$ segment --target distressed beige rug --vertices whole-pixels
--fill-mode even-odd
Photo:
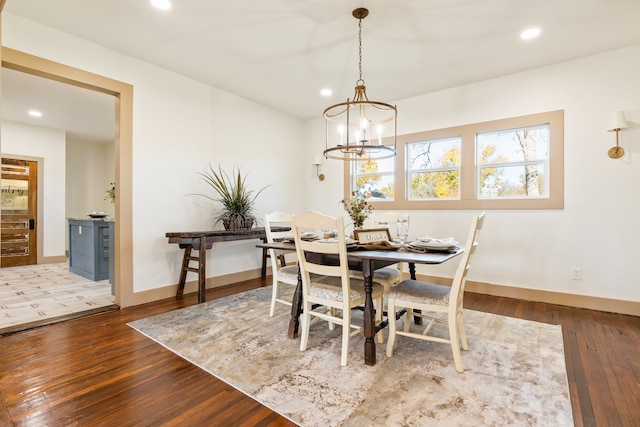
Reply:
[[[465,373],[456,373],[449,345],[424,342],[404,337],[397,337],[393,358],[386,358],[384,345],[377,345],[377,365],[367,367],[363,362],[363,337],[352,337],[347,368],[340,366],[340,328],[330,331],[324,322],[312,326],[308,349],[304,352],[299,351],[299,339],[291,340],[286,337],[289,315],[288,307],[280,305],[276,317],[268,317],[271,286],[132,322],[130,326],[179,355],[296,423],[305,426],[573,426],[560,325],[556,326],[467,310],[465,323],[470,348],[462,354]]]

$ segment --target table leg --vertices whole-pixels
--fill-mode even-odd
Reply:
[[[192,246],[187,244],[184,249],[184,253],[183,258],[181,269],[176,297],[182,297],[184,293],[185,286],[187,274],[189,270],[189,262],[190,262]]]
[[[268,253],[268,249],[263,247],[262,252],[262,258],[261,273],[261,277],[264,278],[266,277],[267,263]],[[262,241],[263,243],[267,243],[267,242],[266,238],[263,238]]]
[[[296,338],[299,330],[299,317],[302,311],[302,304],[303,300],[302,293],[302,282],[301,273],[298,268],[298,279],[292,302],[291,314],[291,318],[289,323],[288,334],[288,338],[292,339]]]
[[[372,287],[373,283],[372,278],[373,274],[372,261],[366,258],[363,262],[363,273],[365,289],[365,302],[363,318],[364,324],[364,333],[365,339],[364,348],[365,364],[372,366],[376,364],[376,353],[374,337],[376,332],[375,317],[375,312],[372,297]]]
[[[413,280],[417,280],[416,277],[416,272],[415,263],[409,263],[410,278]],[[422,318],[419,316],[414,316],[414,324],[419,325],[423,324],[422,323]],[[417,309],[414,311],[421,314],[421,310]]]
[[[206,237],[201,235],[199,246],[199,257],[198,280],[198,303],[201,303],[205,302],[206,282]]]

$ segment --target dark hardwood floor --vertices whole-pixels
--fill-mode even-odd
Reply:
[[[160,425],[203,426],[288,426],[293,424],[127,326],[127,322],[197,303],[195,293],[178,300],[173,298],[153,303],[69,321],[0,337],[0,426],[156,426]],[[468,293],[465,297],[466,308],[509,316],[562,325],[569,385],[575,426],[640,426],[640,318],[546,304]],[[207,291],[207,300],[265,285],[264,279],[257,279],[232,286]]]

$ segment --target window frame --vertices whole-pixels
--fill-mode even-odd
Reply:
[[[409,168],[409,158],[408,160],[409,152],[408,147],[413,144],[432,143],[436,143],[449,140],[456,140],[460,146],[460,151],[462,151],[462,138],[458,135],[450,135],[452,136],[442,139],[434,139],[432,138],[423,140],[407,142],[404,146],[406,155],[405,158],[405,178],[407,181],[407,185],[405,188],[405,196],[408,202],[431,200],[459,200],[459,190],[461,186],[461,175],[460,177],[462,163],[462,159],[460,159],[460,163],[454,166],[446,167],[420,168],[412,169]],[[453,171],[457,171],[458,175],[458,196],[449,198],[431,199],[415,199],[410,197],[410,191],[408,182],[411,182],[413,178],[413,174],[425,173],[427,174],[431,173],[450,172]]]
[[[397,152],[394,163],[394,200],[382,201],[373,199],[369,201],[373,208],[379,210],[455,210],[518,209],[523,210],[534,209],[564,209],[564,109],[547,112],[464,125],[397,136]],[[476,135],[478,133],[542,125],[548,123],[550,131],[548,197],[493,199],[479,198],[477,194]],[[406,147],[408,143],[447,138],[459,135],[461,139],[460,195],[458,199],[422,200],[407,200],[407,192]],[[349,197],[354,179],[351,170],[351,162],[345,162],[344,171],[344,197]]]

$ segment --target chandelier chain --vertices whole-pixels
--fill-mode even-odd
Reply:
[[[359,32],[358,36],[359,44],[359,82],[363,81],[362,78],[362,19],[359,19]]]

